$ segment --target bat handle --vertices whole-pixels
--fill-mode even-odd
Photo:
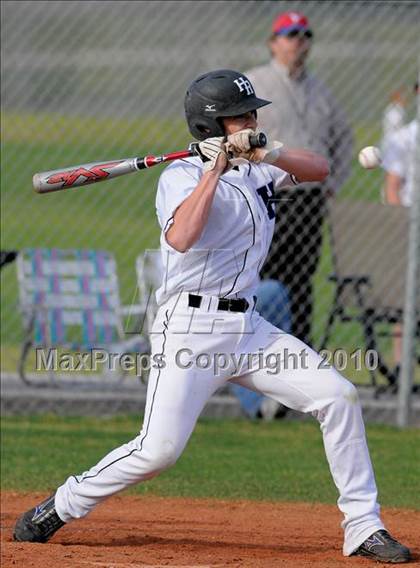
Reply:
[[[249,140],[251,148],[259,148],[264,147],[267,143],[267,139],[266,135],[262,132],[257,134],[253,134],[249,136]],[[191,153],[191,155],[197,155],[199,154],[197,150],[198,146],[198,142],[194,142],[189,145],[189,150]]]

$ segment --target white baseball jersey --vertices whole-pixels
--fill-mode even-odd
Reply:
[[[418,123],[414,119],[412,122],[398,130],[388,138],[384,148],[383,163],[383,167],[387,172],[396,174],[402,179],[400,194],[402,206],[411,206],[413,200],[414,180],[414,170],[415,160],[418,159],[415,152]]]
[[[175,211],[193,191],[199,182],[203,173],[202,161],[197,157],[175,161],[165,169],[159,180],[156,202],[157,215],[162,231],[160,239],[165,276],[161,287],[157,291],[156,295],[159,306],[174,294],[185,292],[229,298],[250,297],[254,294],[259,282],[258,273],[267,255],[274,231],[275,211],[274,193],[276,189],[296,184],[293,177],[279,168],[265,164],[247,164],[231,170],[220,177],[207,224],[201,236],[191,249],[182,254],[170,246],[166,239],[166,233],[173,222]]]

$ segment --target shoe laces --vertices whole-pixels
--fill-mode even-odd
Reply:
[[[400,544],[397,540],[390,535],[387,531],[382,529],[383,530],[379,530],[378,532],[384,540],[385,541],[396,544]]]
[[[38,507],[36,507],[35,512],[32,518],[32,522],[38,527],[44,535],[48,537],[65,524],[60,518],[57,513],[54,506],[54,497],[52,497]]]

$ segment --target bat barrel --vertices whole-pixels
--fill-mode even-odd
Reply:
[[[36,192],[41,193],[48,193],[83,186],[113,178],[133,172],[137,171],[136,163],[137,158],[119,160],[104,162],[95,162],[67,168],[38,173],[33,176],[33,187]]]

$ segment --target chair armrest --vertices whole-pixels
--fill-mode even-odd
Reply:
[[[144,314],[145,313],[147,309],[147,305],[145,304],[134,304],[132,305],[126,306],[122,306],[120,307],[120,311],[121,315],[125,316],[130,315]]]

